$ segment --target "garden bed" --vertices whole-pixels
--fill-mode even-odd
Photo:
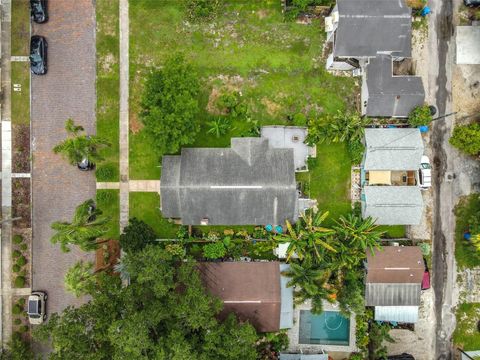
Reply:
[[[455,209],[456,220],[455,237],[455,255],[458,267],[460,268],[472,268],[480,266],[480,252],[464,238],[465,232],[472,231],[473,221],[472,220],[479,217],[480,211],[480,198],[479,194],[473,194],[461,198]]]
[[[117,240],[109,240],[100,244],[99,243],[99,247],[96,251],[95,271],[111,270],[120,258],[120,246]]]
[[[14,296],[12,299],[12,329],[14,333],[20,333],[24,340],[30,340],[29,329],[30,327],[26,311],[27,311],[27,303],[28,297],[24,296],[25,297]]]
[[[30,173],[30,129],[29,125],[21,124],[12,124],[12,131],[13,135],[12,140],[12,173]]]
[[[18,288],[30,287],[31,281],[31,247],[32,233],[31,229],[14,229],[12,240],[12,286]]]
[[[31,228],[31,198],[30,193],[31,189],[30,184],[30,178],[12,178],[12,217],[14,218],[19,217],[20,219],[16,220],[14,223],[15,228],[20,229]]]

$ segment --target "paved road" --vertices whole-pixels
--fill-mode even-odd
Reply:
[[[52,234],[50,224],[57,220],[70,220],[76,206],[86,199],[94,197],[95,191],[94,173],[81,172],[53,153],[52,148],[67,135],[64,130],[65,120],[70,117],[83,126],[90,133],[95,130],[95,105],[96,101],[95,86],[96,67],[95,38],[95,15],[94,0],[63,0],[49,2],[50,19],[47,24],[33,26],[33,33],[45,36],[48,42],[48,74],[44,76],[32,76],[32,93],[31,108],[33,157],[33,288],[47,291],[49,296],[47,308],[48,312],[59,312],[70,304],[79,304],[79,300],[64,292],[63,279],[66,270],[79,259],[89,257],[76,249],[67,254],[61,252],[59,246],[53,246],[49,240]]]

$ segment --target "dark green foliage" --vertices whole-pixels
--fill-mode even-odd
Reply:
[[[26,251],[28,249],[28,245],[24,243],[25,244],[20,244],[19,247],[21,251]]]
[[[247,117],[249,112],[248,107],[241,99],[241,95],[237,92],[231,93],[225,93],[220,96],[218,100],[216,105],[220,110],[225,111],[232,117],[236,119],[241,119]]]
[[[7,343],[6,350],[1,354],[0,358],[7,360],[29,360],[35,358],[33,353],[31,349],[30,343],[22,337],[21,333],[16,332],[12,334],[11,340]],[[24,330],[23,326],[21,329]],[[27,329],[28,332],[28,326]]]
[[[18,304],[23,307],[24,306],[26,302],[25,298],[20,298],[19,300],[18,298],[17,304]]]
[[[355,141],[349,141],[347,144],[347,148],[352,164],[360,164],[363,158],[365,148],[361,140],[357,140]]]
[[[222,117],[218,117],[211,121],[207,122],[207,126],[208,124],[209,128],[207,131],[208,134],[212,134],[219,138],[227,133],[231,128],[231,122],[228,118]]]
[[[389,334],[391,327],[388,323],[384,323],[380,324],[375,321],[370,322],[369,337],[369,357],[371,360],[386,359],[388,355],[387,347],[383,344],[386,342],[394,343],[395,342]]]
[[[449,141],[451,145],[455,146],[457,148],[463,152],[470,155],[477,156],[480,154],[480,123],[473,123],[468,125],[459,125],[454,127],[453,133]]]
[[[17,276],[14,281],[14,286],[18,288],[21,288],[25,286],[26,281],[24,276]]]
[[[23,307],[18,304],[14,304],[16,305],[13,305],[12,309],[12,313],[16,315],[22,314],[23,310]]]
[[[186,14],[189,20],[194,21],[200,21],[213,20],[217,15],[219,11],[221,4],[221,0],[184,0],[186,8]]]
[[[15,236],[14,234],[12,241],[13,239],[13,243],[17,244],[21,244],[23,242],[23,238],[22,235],[18,234],[16,234]]]
[[[218,242],[211,243],[204,245],[203,250],[203,254],[205,258],[210,259],[218,259],[223,258],[226,254],[226,249],[224,243],[220,241],[216,241]]]
[[[19,266],[24,266],[26,263],[26,258],[23,256],[21,256],[17,259],[16,264]]]
[[[18,318],[15,318],[13,322],[15,326],[16,325],[20,325],[22,322],[22,320]]]
[[[124,251],[128,253],[132,253],[140,251],[146,246],[150,244],[154,244],[157,237],[154,231],[149,225],[142,221],[135,218],[129,219],[129,224],[124,228],[124,232],[121,234],[119,242],[121,247]]]
[[[428,105],[422,105],[424,106],[419,106],[412,110],[410,114],[409,115],[408,120],[409,124],[413,127],[416,127],[424,125],[429,125],[432,120],[432,116]]]
[[[16,264],[15,263],[12,267],[12,271],[15,273],[19,272],[21,268],[20,265]]]
[[[306,126],[307,124],[307,117],[302,113],[298,113],[294,115],[292,120],[294,125],[297,126]]]
[[[161,70],[153,70],[149,75],[145,84],[142,100],[142,109],[141,118],[147,131],[151,134],[156,146],[156,153],[160,155],[177,152],[182,146],[193,143],[200,129],[200,124],[197,115],[199,111],[198,95],[200,87],[197,74],[191,64],[186,61],[183,55],[176,53],[167,60]]]
[[[343,284],[340,288],[337,296],[337,300],[340,306],[340,309],[343,314],[348,315],[354,313],[358,315],[363,313],[365,311],[364,292],[364,281],[363,283],[364,272],[360,269],[356,269],[353,271],[349,271],[344,275]]]
[[[18,250],[13,250],[12,253],[13,258],[17,258],[21,256],[23,254]]]
[[[24,325],[20,326],[18,330],[20,333],[24,333],[28,332],[29,329],[27,325]]]

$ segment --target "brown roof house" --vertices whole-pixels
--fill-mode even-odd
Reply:
[[[365,305],[375,307],[375,320],[382,321],[392,321],[406,323],[415,323],[418,318],[418,306],[420,305],[421,285],[423,276],[425,269],[423,258],[420,248],[416,246],[387,246],[380,250],[376,250],[373,255],[370,251],[367,251],[367,260],[366,264],[367,274],[366,278]]]
[[[292,327],[293,323],[293,289],[286,286],[288,279],[279,274],[288,268],[288,265],[277,262],[205,262],[197,264],[203,282],[210,293],[223,301],[224,306],[219,318],[224,318],[230,313],[235,313],[240,320],[250,322],[259,332],[273,332]]]

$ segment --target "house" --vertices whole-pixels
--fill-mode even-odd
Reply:
[[[394,59],[400,59],[411,56],[411,10],[403,0],[394,1],[390,0],[339,0],[329,16],[325,20],[325,29],[327,33],[327,42],[332,46],[332,52],[327,60],[327,69],[338,70],[350,70],[361,67],[368,59],[376,57],[378,53],[387,54]]]
[[[373,217],[379,225],[415,225],[420,223],[423,211],[423,200],[419,186],[418,173],[424,148],[419,129],[415,128],[366,128],[365,133],[365,152],[361,167],[361,209],[363,217]]]
[[[202,280],[207,290],[213,295],[221,299],[224,305],[219,317],[223,319],[230,313],[234,312],[241,321],[248,321],[260,332],[273,332],[292,327],[293,323],[293,288],[287,288],[288,279],[282,276],[281,272],[287,270],[289,266],[278,262],[204,262],[197,265]]]
[[[375,250],[373,254],[367,250],[366,271],[367,271],[366,278],[365,301],[366,306],[370,306],[375,307],[375,320],[380,321],[386,321],[406,323],[415,323],[418,318],[418,308],[420,304],[421,287],[425,266],[420,248],[416,246],[387,246],[380,250]]]
[[[313,203],[307,199],[302,198],[296,184],[295,173],[294,150],[290,148],[273,148],[267,138],[231,138],[231,148],[182,148],[181,155],[163,156],[160,189],[162,215],[168,218],[179,219],[184,225],[263,225],[267,224],[282,225],[288,220],[293,223]]]
[[[362,114],[371,117],[408,117],[411,111],[415,108],[424,104],[425,98],[425,93],[421,77],[417,76],[405,75],[398,76],[393,74],[393,63],[390,55],[378,54],[376,57],[369,59],[362,75]]]

